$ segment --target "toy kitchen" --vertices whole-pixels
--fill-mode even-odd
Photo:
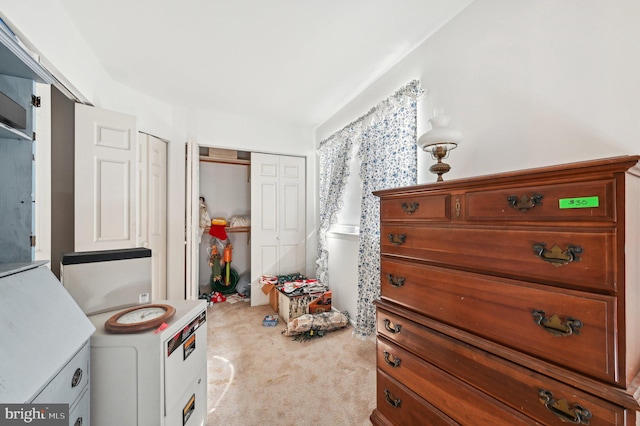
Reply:
[[[63,254],[61,265],[61,280],[63,285],[88,317],[96,330],[90,338],[91,364],[91,425],[96,426],[126,425],[151,426],[201,426],[205,424],[207,411],[207,346],[206,303],[201,300],[151,300],[151,250],[143,248],[126,249]]]

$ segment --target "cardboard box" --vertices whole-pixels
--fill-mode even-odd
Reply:
[[[262,285],[261,289],[264,294],[269,296],[269,303],[272,308],[275,312],[278,312],[278,291],[275,286],[274,284],[266,284]]]
[[[332,291],[327,291],[321,296],[316,299],[309,304],[308,311],[309,314],[315,314],[320,313],[327,312],[331,311],[332,307]]]
[[[274,285],[273,287],[269,294],[269,303],[272,308],[275,312],[278,312],[279,308],[278,292]]]
[[[209,157],[228,159],[238,159],[237,150],[233,150],[217,148],[210,148],[209,147],[208,152]]]
[[[282,291],[276,290],[278,294],[278,311],[281,318],[286,322],[288,322],[302,315],[310,313],[309,308],[312,303],[315,302],[312,309],[325,311],[331,309],[331,291],[293,296],[288,295]]]

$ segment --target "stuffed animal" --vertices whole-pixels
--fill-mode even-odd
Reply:
[[[211,254],[209,260],[209,265],[211,268],[211,282],[220,281],[222,280],[222,264],[223,262],[222,257],[219,253],[216,244],[212,244],[211,249]]]

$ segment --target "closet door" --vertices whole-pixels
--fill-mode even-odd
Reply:
[[[166,299],[167,231],[167,146],[166,142],[148,134],[140,133],[138,139],[138,182],[139,186],[138,195],[139,204],[138,211],[138,228],[137,245],[151,249],[152,253],[152,299],[157,300]]]
[[[305,159],[300,157],[280,156],[279,160],[280,176],[280,202],[278,219],[279,223],[279,230],[278,239],[280,247],[279,268],[279,273],[286,274],[295,272],[306,273],[306,229],[305,214],[306,210],[305,185]]]
[[[252,282],[256,282],[263,275],[274,275],[298,272],[305,274],[306,241],[305,206],[305,158],[253,153],[251,159],[251,266]],[[259,291],[251,291],[251,306],[268,304],[268,296]]]
[[[136,117],[76,103],[75,110],[75,210],[75,251],[89,251],[136,247],[136,175],[135,170],[137,163],[136,154],[137,138]]]

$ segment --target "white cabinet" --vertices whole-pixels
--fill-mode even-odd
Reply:
[[[173,300],[164,302],[176,308],[176,314],[167,322],[168,327],[161,331],[151,330],[128,334],[113,334],[105,331],[104,324],[117,310],[89,316],[97,330],[91,338],[91,363],[92,373],[91,396],[91,422],[93,426],[202,426],[205,422],[207,411],[207,342],[206,303],[202,301]]]
[[[34,191],[32,181],[33,168],[34,108],[32,97],[35,93],[34,82],[51,83],[55,80],[44,68],[19,45],[14,35],[7,32],[0,24],[0,203],[0,262],[25,262],[33,260],[32,240],[33,226],[33,195]]]
[[[0,265],[0,339],[3,343],[0,353],[0,400],[4,403],[56,403],[69,404],[70,413],[69,424],[88,424],[90,377],[90,360],[89,339],[95,328],[49,269],[39,263]]]

